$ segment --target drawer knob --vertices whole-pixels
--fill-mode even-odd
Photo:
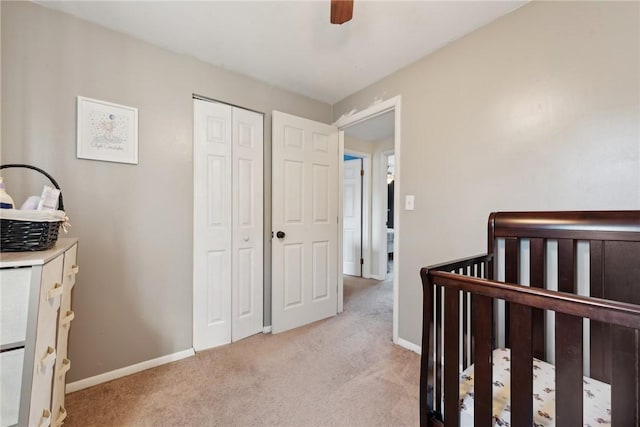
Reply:
[[[70,370],[71,366],[71,362],[68,358],[64,358],[62,361],[62,365],[59,370],[59,378],[62,379],[66,373],[66,372]]]
[[[75,315],[74,311],[70,310],[69,309],[66,313],[65,317],[62,318],[61,323],[62,326],[66,326],[74,319]]]
[[[63,291],[63,285],[59,283],[55,283],[54,287],[48,291],[47,298],[50,300],[58,296],[62,295]]]
[[[65,408],[62,406],[60,406],[59,411],[59,413],[57,418],[55,421],[54,426],[57,427],[63,424],[63,422],[67,416],[67,412]]]
[[[78,265],[75,265],[75,264],[70,267],[68,275],[70,276],[73,275],[78,274],[79,270],[79,269]]]
[[[41,361],[41,366],[42,364],[43,369],[45,369],[52,366],[55,361],[56,357],[56,349],[48,345],[46,354]]]
[[[50,426],[51,422],[51,413],[48,409],[44,409],[43,412],[41,420],[39,424],[39,427],[46,427]]]

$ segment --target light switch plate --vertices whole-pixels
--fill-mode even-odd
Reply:
[[[405,210],[411,211],[415,209],[415,196],[413,195],[406,195],[405,200]]]

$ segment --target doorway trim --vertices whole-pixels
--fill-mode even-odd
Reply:
[[[395,157],[394,210],[394,258],[393,281],[393,343],[398,344],[398,322],[400,309],[399,304],[399,275],[401,259],[399,248],[401,223],[400,224],[401,167],[401,96],[397,95],[384,101],[380,102],[352,115],[339,118],[333,125],[339,129],[339,155],[342,160],[344,153],[344,129],[356,124],[393,110],[394,114],[394,153]],[[338,289],[338,312],[342,311],[343,284],[342,267],[343,260],[342,247],[342,233],[339,233],[338,254],[339,258],[338,263],[339,272]],[[339,199],[339,229],[343,229],[342,218],[342,186],[338,186],[340,190]],[[342,162],[340,162],[339,173],[339,181],[343,182],[343,171]]]

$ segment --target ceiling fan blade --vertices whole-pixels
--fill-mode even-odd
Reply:
[[[342,24],[351,20],[353,13],[353,0],[331,0],[331,17],[330,22],[333,24]]]

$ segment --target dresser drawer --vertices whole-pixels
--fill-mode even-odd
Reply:
[[[58,356],[62,358],[67,357],[68,339],[70,327],[72,322],[75,317],[75,313],[71,310],[67,310],[64,314],[61,309],[61,316],[60,320],[58,324],[57,343],[56,347]]]
[[[0,348],[5,349],[18,346],[23,345],[26,338],[27,321],[32,269],[28,268],[9,268],[0,270]]]
[[[18,420],[24,357],[24,348],[0,353],[0,426],[4,427],[17,424]]]
[[[57,358],[54,372],[52,398],[52,410],[53,416],[52,421],[52,425],[56,426],[60,425],[66,416],[66,411],[64,408],[65,393],[66,379],[66,375],[71,366],[71,361],[67,358],[68,338],[69,330],[73,316],[73,312],[69,310],[58,327],[57,348]]]
[[[51,424],[51,398],[53,374],[57,356],[56,343],[58,312],[63,291],[62,282],[62,266],[64,257],[62,254],[43,266],[42,273],[38,315],[37,321],[30,409],[29,410],[29,425],[44,426]]]
[[[71,290],[75,284],[78,267],[76,261],[77,249],[77,245],[74,245],[64,253],[63,277],[62,280],[63,290],[62,299],[59,312],[58,329],[57,347],[59,359],[58,363],[60,363],[62,358],[66,358],[67,354],[67,342],[70,327],[75,315],[71,308]]]
[[[65,357],[58,356],[58,360],[56,363],[56,369],[54,374],[52,398],[52,412],[53,416],[52,421],[52,425],[57,426],[61,425],[66,417],[67,413],[64,407],[66,375],[71,366],[70,360]]]
[[[78,274],[78,264],[77,260],[78,248],[77,244],[69,248],[64,254],[64,262],[62,282],[65,286],[65,290],[70,292],[73,287],[76,283],[76,274]]]
[[[62,285],[63,289],[62,300],[60,305],[59,314],[57,336],[57,348],[58,359],[56,365],[56,370],[63,368],[62,363],[67,356],[67,346],[70,327],[75,315],[71,308],[71,292],[72,288],[75,284],[75,279],[78,269],[76,262],[77,245],[74,245],[64,253]]]
[[[57,427],[63,423],[67,414],[64,406],[66,379],[66,375],[71,366],[71,362],[67,357],[68,337],[71,324],[75,316],[71,308],[71,291],[76,281],[76,274],[78,273],[77,258],[77,245],[74,245],[66,251],[64,255],[63,278],[62,277],[63,289],[62,301],[59,312],[57,343],[57,359],[54,373],[52,397],[52,425]]]

